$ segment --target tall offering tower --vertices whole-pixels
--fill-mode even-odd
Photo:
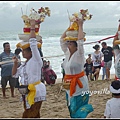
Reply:
[[[49,8],[50,7],[44,7],[46,8],[42,7],[40,9],[39,8],[37,12],[35,9],[31,8],[29,16],[25,15],[25,14],[20,17],[23,19],[24,25],[23,30],[23,34],[18,34],[18,36],[21,41],[22,42],[19,42],[16,46],[16,47],[20,47],[20,48],[24,49],[28,47],[29,47],[29,42],[28,44],[29,39],[30,29],[31,28],[30,23],[30,19],[35,19],[36,23],[35,28],[36,37],[37,41],[39,41],[41,38],[42,40],[42,38],[39,33],[40,29],[40,24],[45,21],[46,16],[50,17],[50,12],[51,12]],[[40,48],[41,46],[42,45],[38,42],[38,47]]]

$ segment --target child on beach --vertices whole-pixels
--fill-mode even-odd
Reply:
[[[104,114],[104,118],[120,118],[120,81],[119,80],[116,80],[112,81],[112,82],[110,86],[110,91],[112,94],[112,98],[111,99],[107,101],[105,110]]]
[[[86,59],[86,63],[84,65],[85,71],[88,78],[88,80],[92,80],[92,74],[93,68],[93,64],[91,60],[92,59],[87,58],[89,59]]]
[[[86,59],[90,59],[92,62],[91,54],[88,54],[88,58]]]

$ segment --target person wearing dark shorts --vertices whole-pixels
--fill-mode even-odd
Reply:
[[[95,50],[92,55],[93,67],[94,67],[93,72],[92,78],[93,80],[95,76],[95,80],[98,80],[101,67],[101,63],[103,55],[104,54],[100,51],[100,47],[97,43],[94,47],[93,45],[93,49],[95,49]]]
[[[104,63],[106,70],[107,81],[108,80],[110,80],[110,71],[112,64],[112,58],[114,55],[113,48],[109,46],[108,47],[106,42],[103,42],[101,43],[102,47],[101,51],[104,55],[104,61],[105,65]],[[114,59],[115,61],[115,56]]]
[[[5,88],[7,85],[8,80],[9,81],[9,85],[12,87],[15,87],[16,83],[15,85],[15,79],[13,77],[9,76],[6,76],[1,78],[1,82],[2,88]]]
[[[11,97],[14,97],[14,88],[16,84],[16,79],[12,77],[12,72],[13,62],[10,60],[12,60],[12,57],[16,55],[15,54],[11,52],[10,47],[10,46],[9,42],[7,42],[3,43],[3,45],[4,50],[0,55],[0,62],[3,64],[0,65],[1,69],[1,84],[3,96],[5,98],[7,98],[5,93],[6,91],[7,82],[9,81],[9,83],[11,91]],[[7,61],[11,61],[12,62],[5,62]]]

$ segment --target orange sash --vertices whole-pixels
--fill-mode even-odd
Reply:
[[[71,97],[74,92],[75,92],[76,88],[76,84],[78,83],[79,87],[82,88],[83,88],[83,86],[82,82],[78,79],[84,76],[85,74],[83,70],[81,73],[73,75],[66,75],[64,76],[64,80],[66,83],[68,79],[72,79],[70,81],[70,95]]]

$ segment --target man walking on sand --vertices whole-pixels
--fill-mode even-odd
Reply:
[[[16,79],[12,77],[12,70],[13,62],[9,62],[9,63],[2,64],[0,65],[1,69],[1,85],[3,94],[3,98],[7,98],[5,93],[7,84],[8,80],[9,82],[9,83],[11,91],[11,97],[14,97],[14,88],[16,84]],[[16,55],[15,54],[11,52],[10,48],[10,44],[7,42],[3,43],[3,45],[4,50],[0,55],[0,62],[4,62],[7,61],[12,60],[12,57]]]
[[[106,42],[102,42],[101,46],[102,44],[102,50],[101,51],[103,52],[104,56],[104,63],[106,70],[107,81],[108,80],[110,80],[110,71],[112,64],[112,58],[114,55],[113,48],[109,46],[108,47]],[[114,59],[115,61],[115,56]]]

